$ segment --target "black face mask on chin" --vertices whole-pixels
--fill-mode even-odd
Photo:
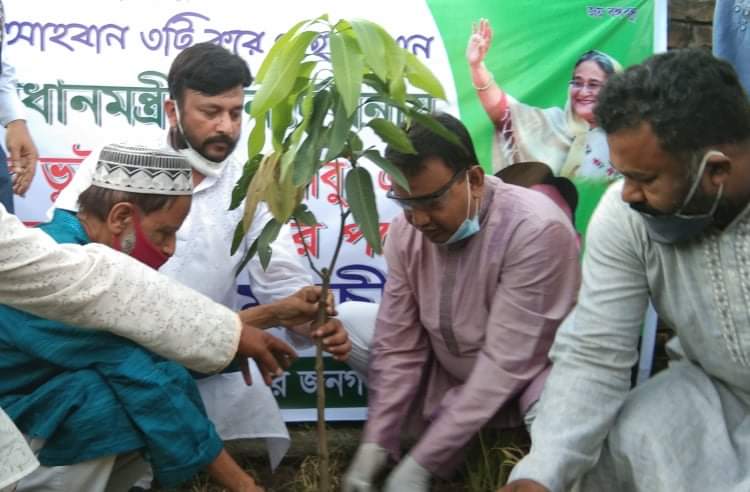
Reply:
[[[656,211],[644,204],[632,204],[631,208],[636,211],[643,217],[649,237],[654,241],[665,244],[674,244],[692,239],[703,233],[714,221],[714,216],[723,194],[723,184],[719,186],[719,190],[709,211],[703,214],[691,215],[686,215],[682,213],[694,197],[703,176],[709,158],[713,156],[727,157],[720,152],[711,149],[704,156],[699,167],[697,175],[684,201],[677,211],[671,214],[666,214]]]

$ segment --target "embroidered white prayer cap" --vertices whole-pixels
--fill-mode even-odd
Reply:
[[[102,147],[91,184],[103,188],[135,193],[166,195],[191,195],[193,190],[192,181],[192,169],[190,163],[181,155],[166,148],[151,148],[137,145],[125,144],[110,144]]]

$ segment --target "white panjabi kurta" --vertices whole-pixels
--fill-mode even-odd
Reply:
[[[635,491],[750,491],[750,375],[750,205],[724,230],[711,229],[694,240],[673,245],[656,243],[649,238],[643,218],[621,200],[621,182],[609,188],[592,219],[583,271],[583,285],[572,323],[559,331],[551,352],[553,367],[542,397],[537,418],[532,427],[532,452],[514,468],[512,479],[528,478],[538,481],[554,492],[569,491],[574,481],[584,475],[580,490]],[[685,358],[630,393],[630,370],[637,359],[637,344],[649,296],[660,319],[677,332]]]
[[[264,203],[259,206],[249,233],[236,255],[230,257],[230,248],[235,228],[243,213],[243,205],[228,213],[231,192],[242,171],[242,164],[233,158],[219,178],[206,177],[195,189],[191,211],[177,234],[176,253],[159,271],[192,287],[227,306],[233,306],[236,299],[235,270],[242,258],[271,216]],[[281,461],[289,446],[289,436],[277,403],[269,387],[264,384],[254,366],[253,385],[247,387],[240,373],[221,374],[197,381],[209,416],[223,439],[254,438],[266,438],[273,469]],[[268,269],[264,271],[257,256],[251,260],[239,279],[250,284],[253,294],[261,304],[269,303],[292,294],[301,288],[312,283],[311,276],[303,267],[292,239],[289,227],[285,225],[277,240],[272,245],[272,256]]]
[[[235,151],[219,177],[205,177],[195,188],[190,212],[178,232],[175,254],[161,267],[160,272],[229,307],[236,307],[236,269],[242,258],[271,216],[264,202],[259,205],[250,230],[236,254],[230,255],[234,229],[242,217],[244,206],[229,211],[232,188],[241,175],[243,166]],[[279,463],[289,447],[289,436],[277,403],[269,387],[264,384],[251,359],[254,372],[253,385],[247,386],[239,372],[215,375],[197,381],[208,414],[222,439],[267,438],[272,468]],[[238,278],[244,282],[249,281],[253,294],[261,304],[269,303],[292,294],[301,288],[312,283],[311,277],[301,262],[291,236],[290,226],[284,226],[272,247],[272,257],[268,269],[264,271],[257,256],[252,259]],[[90,184],[98,153],[93,152],[80,166],[73,181],[63,190],[54,207],[77,211],[77,198]],[[291,341],[301,343],[300,336],[290,336]]]
[[[4,487],[11,485],[30,473],[39,466],[39,462],[21,434],[7,415],[0,408],[0,491],[3,491]]]

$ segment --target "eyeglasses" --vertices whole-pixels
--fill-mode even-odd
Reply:
[[[416,197],[400,197],[395,194],[393,188],[387,191],[386,196],[402,208],[406,210],[417,209],[423,210],[433,208],[445,195],[454,184],[460,180],[467,170],[463,169],[456,172],[450,180],[443,186],[434,192]]]
[[[595,80],[585,81],[578,79],[573,79],[569,81],[569,85],[573,88],[579,90],[586,88],[593,93],[598,93],[602,88],[604,84],[602,82]]]

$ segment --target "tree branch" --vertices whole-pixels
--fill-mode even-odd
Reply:
[[[318,275],[321,280],[323,279],[323,274],[314,264],[311,257],[311,254],[306,243],[305,238],[302,232],[300,223],[296,217],[294,217],[294,221],[300,235],[300,239],[302,242],[304,249],[306,258],[307,258],[311,269]]]

